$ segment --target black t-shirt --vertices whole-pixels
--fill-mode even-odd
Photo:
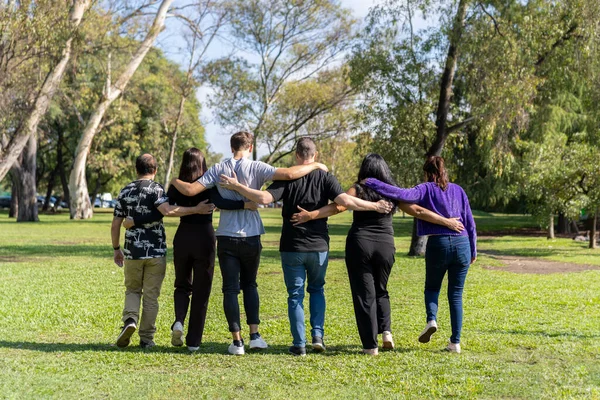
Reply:
[[[280,252],[323,252],[329,250],[329,241],[327,219],[312,220],[294,227],[290,221],[293,214],[298,212],[298,206],[309,211],[316,210],[326,205],[344,192],[340,184],[334,176],[321,170],[316,170],[301,178],[293,181],[275,181],[267,189],[276,201],[283,200],[283,207],[282,211],[283,223],[280,244]]]

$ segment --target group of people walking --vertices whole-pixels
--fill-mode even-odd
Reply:
[[[324,289],[328,260],[329,242],[327,218],[348,209],[353,210],[353,222],[346,241],[346,262],[357,325],[364,354],[378,355],[378,336],[382,335],[383,349],[394,349],[394,342],[391,330],[391,312],[387,284],[394,261],[395,250],[392,217],[397,208],[419,219],[417,226],[419,235],[427,235],[425,294],[427,325],[419,337],[420,342],[426,343],[437,329],[438,298],[444,275],[448,272],[448,298],[450,306],[452,333],[447,350],[460,353],[460,335],[462,323],[462,294],[469,265],[476,259],[476,231],[467,196],[459,186],[449,183],[442,158],[429,157],[424,167],[427,182],[410,189],[397,188],[385,160],[377,154],[368,154],[363,161],[355,184],[346,193],[326,166],[315,161],[318,153],[314,141],[308,137],[301,138],[296,145],[296,165],[289,168],[276,168],[262,162],[249,160],[253,144],[253,135],[247,132],[237,132],[230,141],[233,157],[208,168],[200,150],[192,148],[184,152],[179,178],[172,181],[167,193],[154,179],[157,163],[151,155],[145,153],[136,160],[138,179],[123,188],[117,200],[111,231],[115,264],[123,266],[126,286],[123,325],[116,344],[121,347],[129,345],[133,333],[138,329],[141,348],[154,347],[155,322],[158,310],[158,298],[166,270],[166,240],[162,220],[163,216],[182,217],[174,239],[175,289],[174,295],[175,313],[171,341],[174,346],[186,345],[190,351],[197,351],[201,345],[217,254],[222,277],[223,307],[232,337],[228,352],[239,356],[245,353],[238,298],[241,290],[250,338],[249,349],[263,349],[269,346],[259,332],[260,308],[257,278],[262,247],[260,237],[265,233],[257,205],[283,201],[280,250],[284,280],[288,293],[288,313],[292,338],[291,354],[303,356],[309,346],[318,353],[327,350],[324,341],[326,304]],[[303,302],[306,290],[309,294],[310,346],[307,342]],[[215,207],[221,210],[218,229],[213,231],[212,212]],[[120,248],[120,226],[126,227],[124,249]],[[187,334],[184,340],[184,324],[189,311]],[[260,190],[267,181],[274,181],[266,190]]]

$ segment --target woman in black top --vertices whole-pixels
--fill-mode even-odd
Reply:
[[[388,214],[367,211],[363,212],[353,211],[353,222],[346,239],[345,258],[351,289],[356,320],[364,354],[378,355],[378,334],[382,334],[383,349],[394,349],[394,344],[391,329],[391,310],[387,284],[395,258],[394,232],[392,222],[392,217],[396,207]],[[357,182],[347,191],[348,194],[368,201],[378,201],[385,198],[360,183],[366,178],[373,177],[390,184],[394,181],[390,170],[384,159],[379,154],[368,154],[364,159],[359,170]],[[396,205],[410,215],[457,230],[462,226],[457,219],[447,219],[419,206],[400,203]],[[345,210],[343,207],[332,204],[310,213],[303,210],[291,218],[295,223],[303,223],[310,219],[323,218]]]
[[[189,351],[196,351],[201,343],[213,278],[215,259],[215,237],[211,214],[194,214],[181,217],[179,225],[173,241],[173,248],[175,272],[175,285],[174,297],[175,321],[172,326],[172,336],[171,341],[174,346],[183,346],[183,327],[190,303],[191,294],[191,307],[187,335],[185,339]],[[188,197],[180,193],[172,184],[166,193],[170,204],[187,207],[196,205],[202,202],[212,202],[217,207],[223,209],[231,209],[256,208],[256,203],[223,199],[216,188],[210,189],[192,197]],[[196,148],[190,148],[184,152],[178,178],[186,182],[194,182],[206,172],[207,168],[205,159],[201,151]],[[138,225],[150,222],[159,217],[150,214],[147,218],[136,218],[134,222]]]

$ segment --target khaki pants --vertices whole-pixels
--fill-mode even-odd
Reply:
[[[161,287],[166,271],[166,257],[162,257],[140,260],[125,260],[124,266],[125,302],[123,313],[123,322],[130,318],[134,319],[139,328],[139,333],[140,339],[146,342],[152,341],[156,330],[155,324],[159,308],[158,299],[160,293]],[[141,320],[139,316],[140,304],[143,296],[143,306]]]

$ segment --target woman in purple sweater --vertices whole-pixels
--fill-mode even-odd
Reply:
[[[437,330],[438,299],[444,275],[448,272],[448,293],[452,330],[452,335],[446,350],[460,354],[460,339],[463,315],[462,296],[467,273],[470,265],[476,260],[476,228],[467,196],[461,187],[448,181],[443,158],[431,155],[427,160],[423,168],[427,182],[410,189],[404,189],[370,178],[366,179],[365,185],[385,197],[407,203],[417,204],[447,218],[458,216],[466,229],[459,233],[442,226],[422,220],[417,220],[417,235],[429,237],[426,250],[426,274],[424,295],[427,315],[427,325],[419,337],[419,342],[426,344]]]

